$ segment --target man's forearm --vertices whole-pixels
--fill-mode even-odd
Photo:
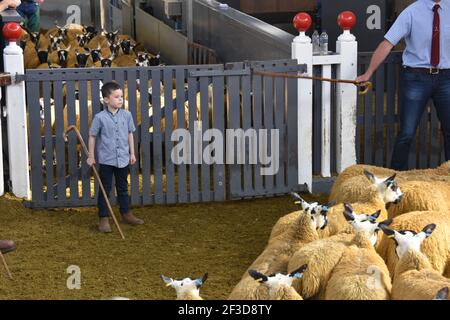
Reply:
[[[386,58],[390,52],[392,50],[393,46],[391,43],[386,40],[383,40],[379,45],[373,54],[368,69],[367,67],[366,73],[370,73],[371,76],[379,66]]]

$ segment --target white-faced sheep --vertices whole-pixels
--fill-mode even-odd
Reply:
[[[389,237],[394,239],[397,245],[396,252],[400,260],[396,266],[393,279],[392,292],[392,300],[431,300],[436,296],[436,292],[443,287],[450,285],[450,279],[444,277],[439,272],[435,270],[425,254],[421,252],[421,243],[432,234],[436,226],[435,224],[429,224],[419,233],[412,232],[409,230],[396,231],[386,227],[382,227],[383,231]]]
[[[202,278],[193,279],[189,278],[185,278],[181,280],[175,280],[171,278],[161,275],[162,280],[163,280],[167,287],[171,287],[175,289],[177,296],[177,300],[203,300],[199,294],[199,290],[207,279],[209,273],[205,273]]]
[[[293,253],[297,251],[304,245],[318,239],[318,235],[316,229],[316,224],[313,220],[310,213],[300,211],[296,220],[291,224],[286,232],[278,236],[271,239],[265,249],[251,265],[248,270],[253,269],[266,274],[279,273],[283,273],[287,272],[288,263]],[[249,275],[246,271],[240,281],[232,291],[228,299],[235,300],[244,300],[263,299],[261,290],[258,289],[258,285]],[[270,298],[266,295],[265,299]],[[292,270],[297,270],[299,266],[298,267]]]
[[[449,291],[449,287],[445,287],[441,289],[440,289],[436,295],[433,299],[434,300],[448,300]]]
[[[268,294],[270,300],[304,300],[295,290],[292,286],[293,279],[301,279],[302,276],[308,265],[303,265],[298,269],[289,274],[278,273],[267,276],[257,271],[253,270],[249,270],[249,274],[253,279],[262,285],[257,289],[265,292],[260,296],[266,298]],[[257,298],[259,295],[256,295]]]
[[[450,217],[447,211],[418,211],[404,214],[393,219],[391,227],[397,230],[408,230],[401,233],[396,232],[396,240],[405,239],[396,245],[393,241],[390,241],[387,237],[383,237],[377,249],[379,253],[384,259],[391,274],[393,276],[398,260],[398,251],[404,252],[409,247],[411,243],[415,243],[417,250],[420,248],[421,238],[424,234],[420,233],[422,226],[430,224],[437,224],[438,226],[431,237],[423,243],[421,251],[428,259],[434,269],[445,276],[450,277]]]
[[[361,216],[353,212],[350,206],[346,206],[346,213],[347,219],[351,222],[352,232],[357,233],[342,233],[326,238],[315,241],[305,245],[293,255],[289,262],[288,271],[292,271],[305,264],[309,266],[305,273],[301,282],[294,282],[293,287],[305,298],[314,298],[324,299],[328,282],[336,267],[340,262],[348,248],[353,245],[359,248],[362,247],[367,250],[358,253],[365,258],[361,258],[361,266],[365,266],[364,273],[364,277],[368,276],[367,271],[370,265],[363,265],[366,255],[372,257],[367,261],[373,264],[379,266],[379,270],[383,270],[381,259],[373,258],[376,254],[373,248],[369,249],[374,244],[372,239],[376,239],[376,235],[381,225],[390,224],[389,220],[377,223],[371,218],[364,214]],[[385,287],[382,287],[380,292],[375,293],[379,296],[383,296]],[[353,270],[354,274],[361,273],[361,268]],[[368,240],[361,241],[362,233]],[[349,271],[346,275],[350,278],[351,274]],[[361,285],[361,283],[355,283],[355,285]],[[366,288],[358,288],[362,291]],[[378,212],[372,215],[377,216]],[[349,251],[349,257],[352,251]]]

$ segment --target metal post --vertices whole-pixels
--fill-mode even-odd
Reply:
[[[356,163],[356,130],[357,88],[354,84],[339,83],[337,86],[337,103],[336,128],[337,137],[336,158],[337,173],[341,173],[346,168]],[[355,36],[350,33],[350,30],[345,30],[339,37],[336,43],[337,53],[341,54],[341,62],[338,66],[337,71],[337,79],[348,79],[352,80],[356,78],[357,74],[357,42]]]
[[[192,43],[194,42],[193,29],[193,1],[195,0],[186,0],[186,25],[188,41],[189,41]]]
[[[28,137],[26,108],[25,89],[25,82],[19,82],[7,86],[6,90],[6,94],[8,142],[10,177],[12,185],[12,193],[16,196],[22,198],[30,199],[29,157],[28,148]],[[13,75],[20,74],[24,74],[24,63],[23,52],[16,42],[20,37],[22,31],[19,24],[15,23],[7,23],[3,29],[3,33],[4,37],[9,44],[5,47],[3,55],[5,72],[9,72]]]

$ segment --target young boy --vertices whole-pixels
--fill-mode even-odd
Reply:
[[[95,156],[95,149],[96,145],[99,165],[99,174],[108,197],[111,190],[112,179],[113,173],[115,177],[118,200],[123,223],[134,225],[144,224],[144,221],[135,217],[129,210],[128,179],[129,164],[133,165],[136,161],[134,150],[134,144],[133,133],[135,129],[131,113],[123,109],[123,92],[121,86],[114,82],[108,82],[102,86],[101,91],[105,106],[104,110],[96,114],[92,122],[89,139],[89,156],[87,160],[88,165],[91,166],[96,163]],[[103,193],[99,191],[98,198],[98,211],[100,219],[99,227],[99,231],[105,233],[111,232],[111,228],[109,222],[109,214]]]

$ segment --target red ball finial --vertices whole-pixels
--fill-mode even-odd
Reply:
[[[354,27],[354,26],[356,23],[356,17],[354,13],[350,11],[342,11],[344,12],[340,13],[337,19],[338,25],[344,30],[349,30]]]
[[[4,25],[3,30],[3,35],[6,40],[10,42],[18,41],[20,38],[22,34],[22,30],[21,25],[15,22],[9,22]]]
[[[293,22],[294,27],[300,32],[304,32],[309,29],[312,23],[312,20],[309,14],[304,12],[300,12],[294,17]]]

